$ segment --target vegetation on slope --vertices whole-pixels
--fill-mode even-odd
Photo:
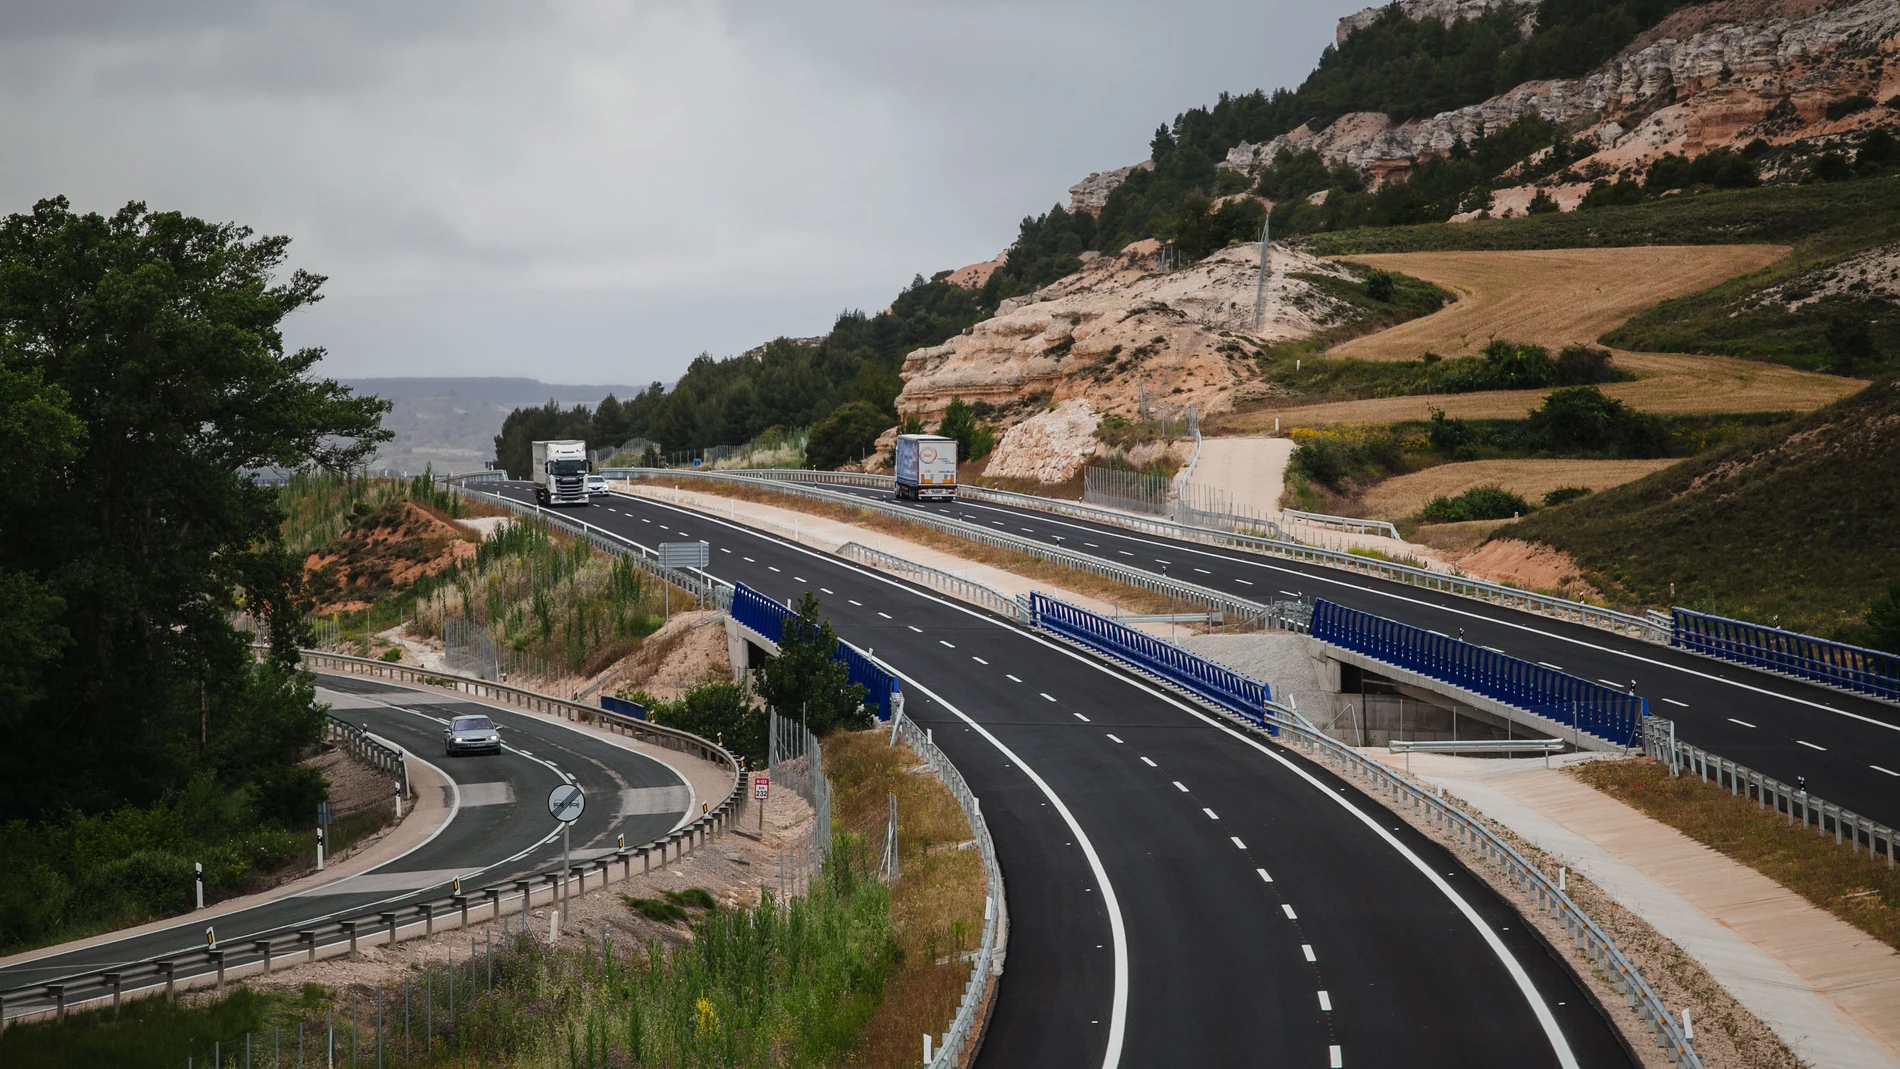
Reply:
[[[282,542],[277,492],[240,474],[259,467],[352,466],[388,436],[378,425],[386,404],[312,375],[322,350],[284,351],[282,319],[318,298],[321,279],[298,271],[279,279],[288,240],[131,204],[109,217],[77,214],[60,198],[0,221],[0,599],[0,855],[0,951],[141,919],[180,903],[192,861],[207,861],[213,887],[237,887],[294,848],[287,829],[306,826],[326,788],[317,773],[297,766],[324,723],[309,676],[296,670],[300,568]],[[261,664],[230,619],[240,605],[280,625],[269,658]]]
[[[1676,604],[1852,641],[1870,639],[1869,609],[1888,595],[1887,581],[1900,573],[1900,446],[1900,386],[1890,377],[1841,402],[1636,481],[1535,514],[1496,535],[1541,542],[1571,554],[1594,585],[1648,605]]]

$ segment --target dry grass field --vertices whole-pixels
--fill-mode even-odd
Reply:
[[[1736,246],[1669,246],[1503,251],[1463,251],[1352,256],[1351,261],[1424,279],[1456,293],[1458,300],[1438,312],[1338,345],[1328,356],[1366,360],[1415,360],[1428,349],[1444,357],[1475,355],[1494,336],[1556,348],[1575,343],[1595,344],[1599,336],[1662,300],[1700,291],[1727,279],[1760,269],[1788,254],[1787,245],[1740,245]]]
[[[1367,517],[1399,519],[1415,515],[1435,496],[1455,496],[1474,487],[1495,485],[1524,497],[1536,506],[1547,492],[1564,487],[1585,487],[1595,491],[1626,483],[1678,462],[1672,459],[1631,460],[1507,459],[1448,463],[1386,480],[1369,489],[1363,497]]]

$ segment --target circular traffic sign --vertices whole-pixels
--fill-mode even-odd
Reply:
[[[577,784],[561,784],[553,789],[548,798],[548,808],[551,815],[560,822],[571,823],[582,814],[585,804],[584,793]]]

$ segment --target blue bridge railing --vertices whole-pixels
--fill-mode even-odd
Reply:
[[[1672,610],[1674,629],[1672,645],[1694,652],[1889,700],[1900,700],[1900,656],[1752,623],[1699,613],[1678,607]]]
[[[1311,635],[1318,639],[1531,712],[1621,746],[1641,745],[1643,718],[1648,715],[1647,700],[1604,685],[1423,629],[1318,599],[1314,607]]]
[[[832,657],[846,665],[850,680],[865,687],[867,704],[874,704],[878,720],[888,721],[892,714],[892,700],[900,691],[900,681],[876,660],[848,643],[840,641]],[[777,643],[783,636],[786,622],[796,618],[795,612],[740,582],[734,586],[730,613],[738,623]]]
[[[647,720],[647,709],[638,703],[612,696],[602,695],[599,699],[600,706],[604,710],[641,720]]]
[[[1268,685],[1136,629],[1037,592],[1030,593],[1032,623],[1145,672],[1167,680],[1276,733],[1278,729],[1269,721],[1266,705],[1272,699]]]

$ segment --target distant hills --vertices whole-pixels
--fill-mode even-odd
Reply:
[[[610,394],[626,399],[640,392],[640,386],[551,384],[525,377],[388,377],[339,380],[358,394],[373,394],[393,402],[384,424],[396,435],[370,463],[372,469],[386,469],[395,474],[416,474],[431,466],[436,472],[480,470],[493,457],[494,441],[508,412],[518,407],[541,405],[551,400],[562,405],[583,404],[593,407]]]

